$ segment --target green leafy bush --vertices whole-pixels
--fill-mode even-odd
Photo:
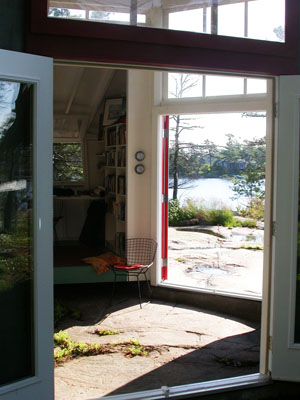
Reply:
[[[179,202],[176,198],[176,200],[170,200],[169,203],[169,224],[170,226],[174,226],[178,225],[182,221],[191,219],[195,217],[196,210],[192,202],[187,202],[184,206],[180,206]]]
[[[234,218],[233,214],[230,209],[224,207],[218,210],[214,210],[214,209],[209,211],[208,220],[208,225],[213,225],[230,226],[228,227],[233,226],[235,221]]]
[[[243,217],[246,217],[262,221],[264,220],[264,200],[259,198],[253,198],[249,203],[247,207],[245,208],[238,207],[237,210],[236,214]]]
[[[255,220],[251,219],[240,220],[240,221],[236,219],[235,220],[235,225],[233,226],[238,226],[252,228],[256,228],[257,226],[257,224]]]
[[[240,219],[235,218],[233,212],[227,207],[223,205],[217,204],[212,208],[208,208],[199,203],[198,203],[189,198],[181,207],[178,200],[169,200],[169,225],[172,226],[189,225],[185,222],[190,221],[195,224],[202,225],[208,225],[212,226],[217,225],[229,227],[241,227],[256,228],[257,224],[255,219]],[[242,215],[242,210],[239,210],[239,215]],[[243,216],[247,214],[245,209],[245,213]]]

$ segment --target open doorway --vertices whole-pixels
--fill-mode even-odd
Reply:
[[[145,302],[140,310],[134,292],[135,288],[127,281],[118,291],[117,297],[112,307],[108,307],[107,301],[110,295],[109,287],[83,286],[88,282],[110,282],[108,272],[98,275],[92,269],[93,277],[87,275],[88,265],[63,265],[55,268],[57,292],[72,312],[57,324],[57,330],[66,329],[72,341],[82,341],[106,345],[107,354],[98,354],[91,358],[72,360],[55,370],[57,398],[63,398],[72,391],[73,397],[84,389],[89,397],[111,394],[119,394],[160,388],[162,381],[170,386],[186,385],[217,379],[241,376],[259,371],[259,325],[256,318],[247,320],[232,318],[224,313],[201,310],[198,305],[182,305],[177,302],[154,297],[151,303]],[[117,212],[105,216],[105,238],[104,249],[100,246],[95,249],[95,253],[86,256],[98,257],[100,251],[118,251],[117,230],[111,231],[113,220],[117,227],[123,226],[128,235],[149,235],[151,222],[157,217],[151,208],[151,180],[155,177],[154,158],[159,149],[151,147],[157,132],[151,138],[153,102],[151,95],[153,91],[153,71],[113,71],[117,76],[126,75],[127,83],[127,105],[126,167],[112,164],[113,159],[119,160],[117,154],[121,143],[110,143],[108,138],[118,137],[119,131],[109,130],[117,123],[105,127],[103,141],[103,132],[99,127],[99,108],[89,128],[85,127],[84,146],[90,151],[79,166],[84,169],[85,164],[95,171],[87,170],[90,178],[94,172],[95,179],[93,187],[83,186],[78,188],[79,183],[56,185],[61,189],[72,189],[72,196],[57,195],[53,201],[63,201],[66,214],[56,223],[58,242],[55,247],[62,250],[66,260],[70,259],[64,248],[67,240],[77,242],[86,220],[82,216],[88,211],[85,205],[78,208],[77,203],[95,201],[96,196],[89,191],[103,185],[105,205],[110,211],[114,210],[122,199],[126,199],[127,221],[119,221]],[[74,100],[68,100],[74,111],[73,119],[84,120],[81,100],[93,97],[85,92],[94,88],[95,79],[84,82],[90,71],[84,71],[75,91],[74,82],[69,85]],[[117,176],[122,175],[118,170],[125,172],[127,183],[126,194],[112,196],[113,180],[118,188]],[[143,175],[136,173],[135,167],[139,162],[135,157],[136,151],[142,151],[146,157],[143,161],[145,168]],[[73,133],[72,139],[59,142],[73,145],[83,141],[74,141],[74,125],[68,121],[64,126]],[[123,365],[121,380],[110,379],[115,365]],[[65,106],[56,113],[57,127],[70,118],[61,113]],[[74,66],[58,66],[65,70],[63,75],[67,77]],[[103,98],[118,98],[120,93],[113,94],[107,90]],[[63,91],[63,76],[57,87],[57,98]],[[66,133],[61,129],[56,132],[56,144]],[[75,249],[79,243],[70,243],[71,256],[75,255]],[[67,287],[61,283],[80,283],[80,287]],[[96,330],[114,333],[98,337]],[[78,162],[78,145],[72,154]],[[85,179],[85,172],[79,172],[79,180]],[[79,386],[74,390],[74,372]],[[237,341],[240,350],[238,358],[235,353]],[[78,229],[78,220],[81,215],[81,229]],[[65,241],[61,240],[63,234],[69,234]],[[104,154],[104,176],[101,172]],[[82,255],[77,253],[77,260],[82,261]],[[92,73],[96,76],[96,68],[90,68]],[[120,342],[120,347],[114,347],[115,341]],[[115,248],[112,248],[111,238],[114,238]],[[157,315],[163,315],[164,325]],[[76,236],[71,229],[77,226]],[[58,205],[53,210],[62,212]],[[56,275],[63,270],[67,275]],[[187,371],[186,362],[192,367]],[[249,351],[249,340],[251,344],[251,355]],[[98,80],[103,88],[99,73]],[[78,94],[85,91],[83,98]],[[110,86],[115,81],[111,77]],[[95,366],[101,366],[101,372]],[[81,121],[76,126],[83,126]]]
[[[168,198],[168,216],[163,212],[163,256],[162,283],[240,296],[262,298],[263,268],[269,269],[269,219],[272,207],[270,199],[272,144],[272,83],[269,79],[232,76],[169,73],[164,76],[164,105],[168,106],[169,115],[164,117],[168,127],[162,131],[168,142],[163,142],[162,156],[163,172],[163,201]],[[264,254],[264,245],[268,252]]]
[[[68,66],[60,64],[54,66],[54,130],[53,134],[54,216],[54,280],[56,284],[98,282],[111,280],[111,276],[101,264],[101,254],[110,257],[113,253],[120,256],[124,253],[124,243],[126,232],[126,144],[127,140],[126,117],[126,70],[108,69],[76,65]],[[92,270],[98,267],[98,275]],[[100,275],[101,267],[105,273]]]
[[[262,298],[265,189],[266,135],[266,112],[245,112],[235,113],[218,113],[191,115],[170,115],[169,146],[169,252],[168,263],[169,269],[168,280],[173,283],[198,288]]]

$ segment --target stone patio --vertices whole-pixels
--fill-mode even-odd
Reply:
[[[61,321],[57,329],[66,329],[73,340],[94,343],[126,342],[131,339],[138,340],[141,345],[153,345],[153,350],[146,356],[127,357],[121,352],[116,352],[94,356],[78,358],[55,367],[55,384],[56,400],[96,399],[105,396],[160,388],[162,386],[173,386],[250,374],[258,372],[259,360],[259,341],[260,333],[259,324],[244,320],[232,318],[228,315],[209,312],[199,308],[173,302],[163,302],[156,299],[144,303],[141,310],[136,296],[136,287],[131,283],[118,285],[117,293],[112,306],[107,305],[111,287],[104,284],[59,286],[55,290],[56,296],[71,310],[76,311],[77,320],[71,315]],[[107,336],[100,336],[93,334],[95,328],[120,331],[119,335]]]

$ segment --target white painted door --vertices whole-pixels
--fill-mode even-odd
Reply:
[[[299,196],[299,154],[300,100],[300,76],[287,76],[279,78],[279,98],[278,133],[276,140],[275,173],[276,180],[275,187],[274,217],[275,225],[273,255],[274,266],[272,280],[273,294],[272,298],[271,333],[271,364],[272,378],[281,380],[300,381],[300,349],[299,326],[300,266],[297,270],[297,257],[299,262],[300,249],[297,248],[298,230]]]
[[[52,208],[52,93],[53,87],[52,78],[53,72],[52,59],[8,51],[0,50],[0,321],[0,333],[2,353],[0,360],[0,399],[5,400],[18,399],[27,400],[38,399],[49,400],[53,399],[53,296],[52,229],[53,225]]]

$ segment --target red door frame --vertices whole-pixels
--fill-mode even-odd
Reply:
[[[161,257],[162,261],[161,268],[161,277],[162,281],[167,280],[168,278],[168,214],[168,195],[169,157],[169,116],[162,116],[163,127],[162,148],[162,190],[161,194],[162,202],[162,222],[161,229],[162,233],[161,242]]]

